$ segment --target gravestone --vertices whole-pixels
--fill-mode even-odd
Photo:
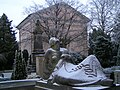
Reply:
[[[43,68],[43,64],[42,66],[44,58],[44,53],[42,39],[42,34],[43,32],[40,27],[40,23],[39,20],[37,20],[36,25],[36,27],[33,33],[34,35],[34,46],[33,57],[35,58],[36,62],[36,74],[40,76],[42,76]]]
[[[114,75],[115,80],[114,83],[116,84],[120,84],[120,70],[115,70]]]
[[[41,77],[43,77],[43,64],[44,58],[44,54],[39,54],[37,55],[36,56],[36,74],[40,76]]]

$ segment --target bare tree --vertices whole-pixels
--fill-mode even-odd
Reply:
[[[116,13],[120,8],[120,1],[118,0],[91,0],[90,4],[91,6],[90,15],[91,13],[91,25],[92,29],[94,27],[99,27],[99,28],[107,33],[110,33],[112,29],[111,29],[113,25],[113,20]]]
[[[47,42],[50,38],[51,37],[56,37],[60,40],[63,47],[66,47],[70,42],[78,40],[83,39],[85,38],[85,34],[86,34],[85,30],[78,30],[81,28],[77,28],[77,25],[79,25],[83,24],[83,26],[80,26],[84,29],[86,29],[86,23],[90,20],[83,15],[78,11],[82,11],[81,12],[85,11],[84,6],[77,1],[73,0],[45,0],[47,4],[45,9],[43,6],[35,4],[29,8],[26,8],[26,13],[28,14],[32,12],[34,16],[33,17],[34,22],[36,22],[36,20],[38,20],[40,21],[39,25],[39,29],[42,30],[44,35],[46,36],[43,40]],[[73,26],[76,26],[76,28],[74,31]],[[79,17],[79,16],[83,18],[81,20]],[[84,37],[81,37],[82,36]]]

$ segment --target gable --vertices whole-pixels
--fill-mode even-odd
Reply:
[[[26,17],[17,27],[20,31],[20,28],[28,22],[31,20],[29,19],[34,19],[39,20],[40,18],[43,19],[50,20],[48,19],[53,19],[54,20],[56,16],[60,19],[62,18],[64,21],[65,17],[67,22],[68,21],[74,16],[74,21],[77,22],[87,23],[91,20],[85,16],[81,13],[73,8],[69,5],[65,3],[59,3],[57,4],[44,9],[37,11],[39,12],[33,13],[31,14]],[[54,11],[57,10],[59,11]],[[57,15],[58,13],[58,16]]]

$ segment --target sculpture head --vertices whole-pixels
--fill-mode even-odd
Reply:
[[[72,62],[72,58],[71,55],[67,54],[62,54],[61,59],[64,61],[71,63]]]
[[[60,44],[59,39],[58,39],[55,37],[51,37],[49,41],[49,44],[52,49],[56,50],[60,50]]]

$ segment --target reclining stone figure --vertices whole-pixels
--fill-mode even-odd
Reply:
[[[107,79],[107,78],[103,72],[102,68],[97,58],[93,55],[91,55],[84,59],[80,64],[76,65],[75,65],[71,63],[70,64],[71,58],[72,57],[68,54],[62,54],[61,58],[57,65],[56,66],[56,67],[51,75],[49,79],[49,84],[50,82],[52,83],[57,82],[55,83],[61,84],[75,86],[81,86],[94,84],[107,85],[107,86],[112,84],[112,80]]]
[[[46,51],[45,56],[43,68],[44,69],[43,74],[43,79],[47,80],[47,82],[51,84],[55,82],[55,83],[67,85],[76,86],[81,86],[95,84],[106,85],[110,85],[112,84],[112,80],[108,80],[104,73],[103,72],[101,65],[97,58],[93,55],[91,55],[86,58],[80,63],[77,65],[73,65],[75,64],[71,63],[72,59],[72,56],[68,54],[68,50],[64,48],[60,48],[60,44],[59,39],[53,37],[49,40],[50,48]]]

